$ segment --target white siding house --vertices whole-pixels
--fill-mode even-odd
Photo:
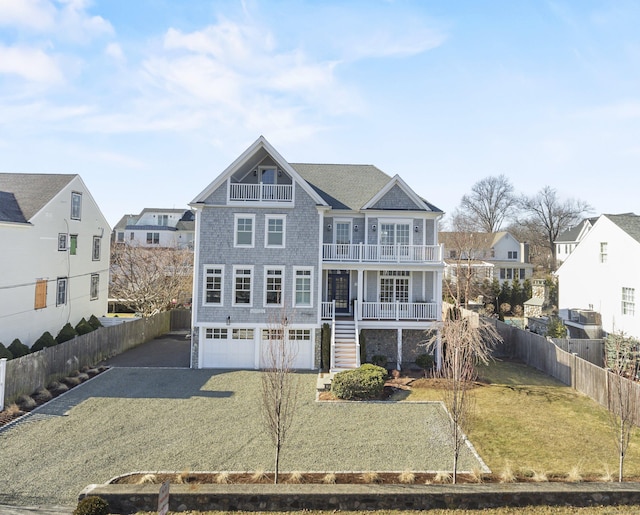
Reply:
[[[557,271],[559,286],[559,310],[580,309],[599,312],[601,315],[602,327],[606,332],[621,331],[633,336],[640,338],[640,310],[637,304],[640,293],[640,273],[638,266],[640,259],[640,216],[633,214],[622,214],[618,215],[602,215]]]
[[[79,175],[43,174],[20,174],[0,173],[0,236],[4,243],[0,255],[0,341],[8,346],[16,337],[29,346],[47,330],[54,335],[68,322],[75,326],[83,317],[102,316],[107,312],[107,301],[109,258],[109,225]]]
[[[193,249],[195,224],[193,211],[183,209],[170,209],[146,208],[139,214],[124,215],[113,229],[112,241],[122,244],[128,244],[145,247],[156,248],[168,248]]]

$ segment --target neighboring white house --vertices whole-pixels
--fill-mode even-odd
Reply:
[[[168,209],[146,208],[138,215],[132,214],[123,216],[113,229],[112,238],[113,242],[133,244],[146,247],[193,248],[194,235],[195,229],[194,214],[191,210],[179,209]]]
[[[559,306],[561,314],[573,310],[595,311],[601,314],[602,329],[607,332],[621,331],[640,338],[640,311],[636,305],[637,297],[640,292],[640,272],[637,267],[640,262],[640,216],[629,213],[616,215],[602,215],[557,271],[559,286]]]
[[[578,244],[589,232],[597,220],[597,216],[590,218],[586,218],[577,225],[568,229],[559,235],[557,239],[554,242],[556,249],[556,258],[558,265],[565,261]]]
[[[47,330],[55,335],[68,322],[75,326],[83,317],[102,316],[107,312],[108,275],[110,254],[108,240],[110,230],[106,220],[79,175],[71,174],[22,174],[0,173],[0,239],[4,242],[0,256],[0,341],[8,345],[17,337],[28,347]]]

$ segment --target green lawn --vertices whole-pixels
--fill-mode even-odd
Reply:
[[[592,400],[557,381],[523,364],[497,361],[479,369],[479,386],[472,391],[475,405],[473,421],[467,431],[469,438],[489,467],[497,474],[507,466],[520,473],[543,472],[549,475],[565,475],[576,467],[584,477],[599,477],[609,471],[617,478],[617,453],[606,410]],[[625,476],[640,477],[640,430],[635,431],[625,462]],[[412,391],[406,400],[442,400],[442,391],[430,388],[419,388]]]

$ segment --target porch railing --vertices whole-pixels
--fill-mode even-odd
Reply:
[[[291,202],[293,198],[293,185],[249,184],[231,183],[229,189],[229,200],[234,201],[253,201],[276,202]]]
[[[335,317],[335,299],[334,301],[324,302],[321,303],[321,320],[333,320]]]
[[[358,243],[360,244],[323,244],[323,261],[328,262],[347,262],[402,263],[422,263],[429,262],[436,263],[442,261],[442,245],[382,245]]]
[[[362,302],[361,305],[362,312],[361,319],[366,320],[437,320],[439,303],[418,303],[396,302]]]

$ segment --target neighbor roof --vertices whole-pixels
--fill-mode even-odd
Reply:
[[[604,215],[615,224],[637,241],[640,242],[640,216],[636,215],[633,213],[627,213],[623,214],[613,215],[608,214]]]
[[[17,202],[13,193],[0,191],[0,222],[27,223],[27,222]]]
[[[454,247],[458,246],[458,242],[464,244],[464,246],[473,245],[474,248],[479,249],[489,249],[495,246],[499,240],[503,238],[509,232],[505,231],[501,231],[493,233],[475,232],[458,232],[444,231],[439,233],[438,238],[440,242],[444,244],[445,248]],[[462,242],[457,239],[462,237]]]
[[[22,214],[24,219],[28,221],[36,214],[78,175],[74,174],[35,174],[13,173],[0,173],[0,192],[12,193]]]
[[[593,217],[591,218],[586,218],[579,223],[575,226],[568,229],[561,233],[555,241],[557,243],[572,243],[577,241],[585,225],[588,224],[593,225],[597,221],[598,217]]]

